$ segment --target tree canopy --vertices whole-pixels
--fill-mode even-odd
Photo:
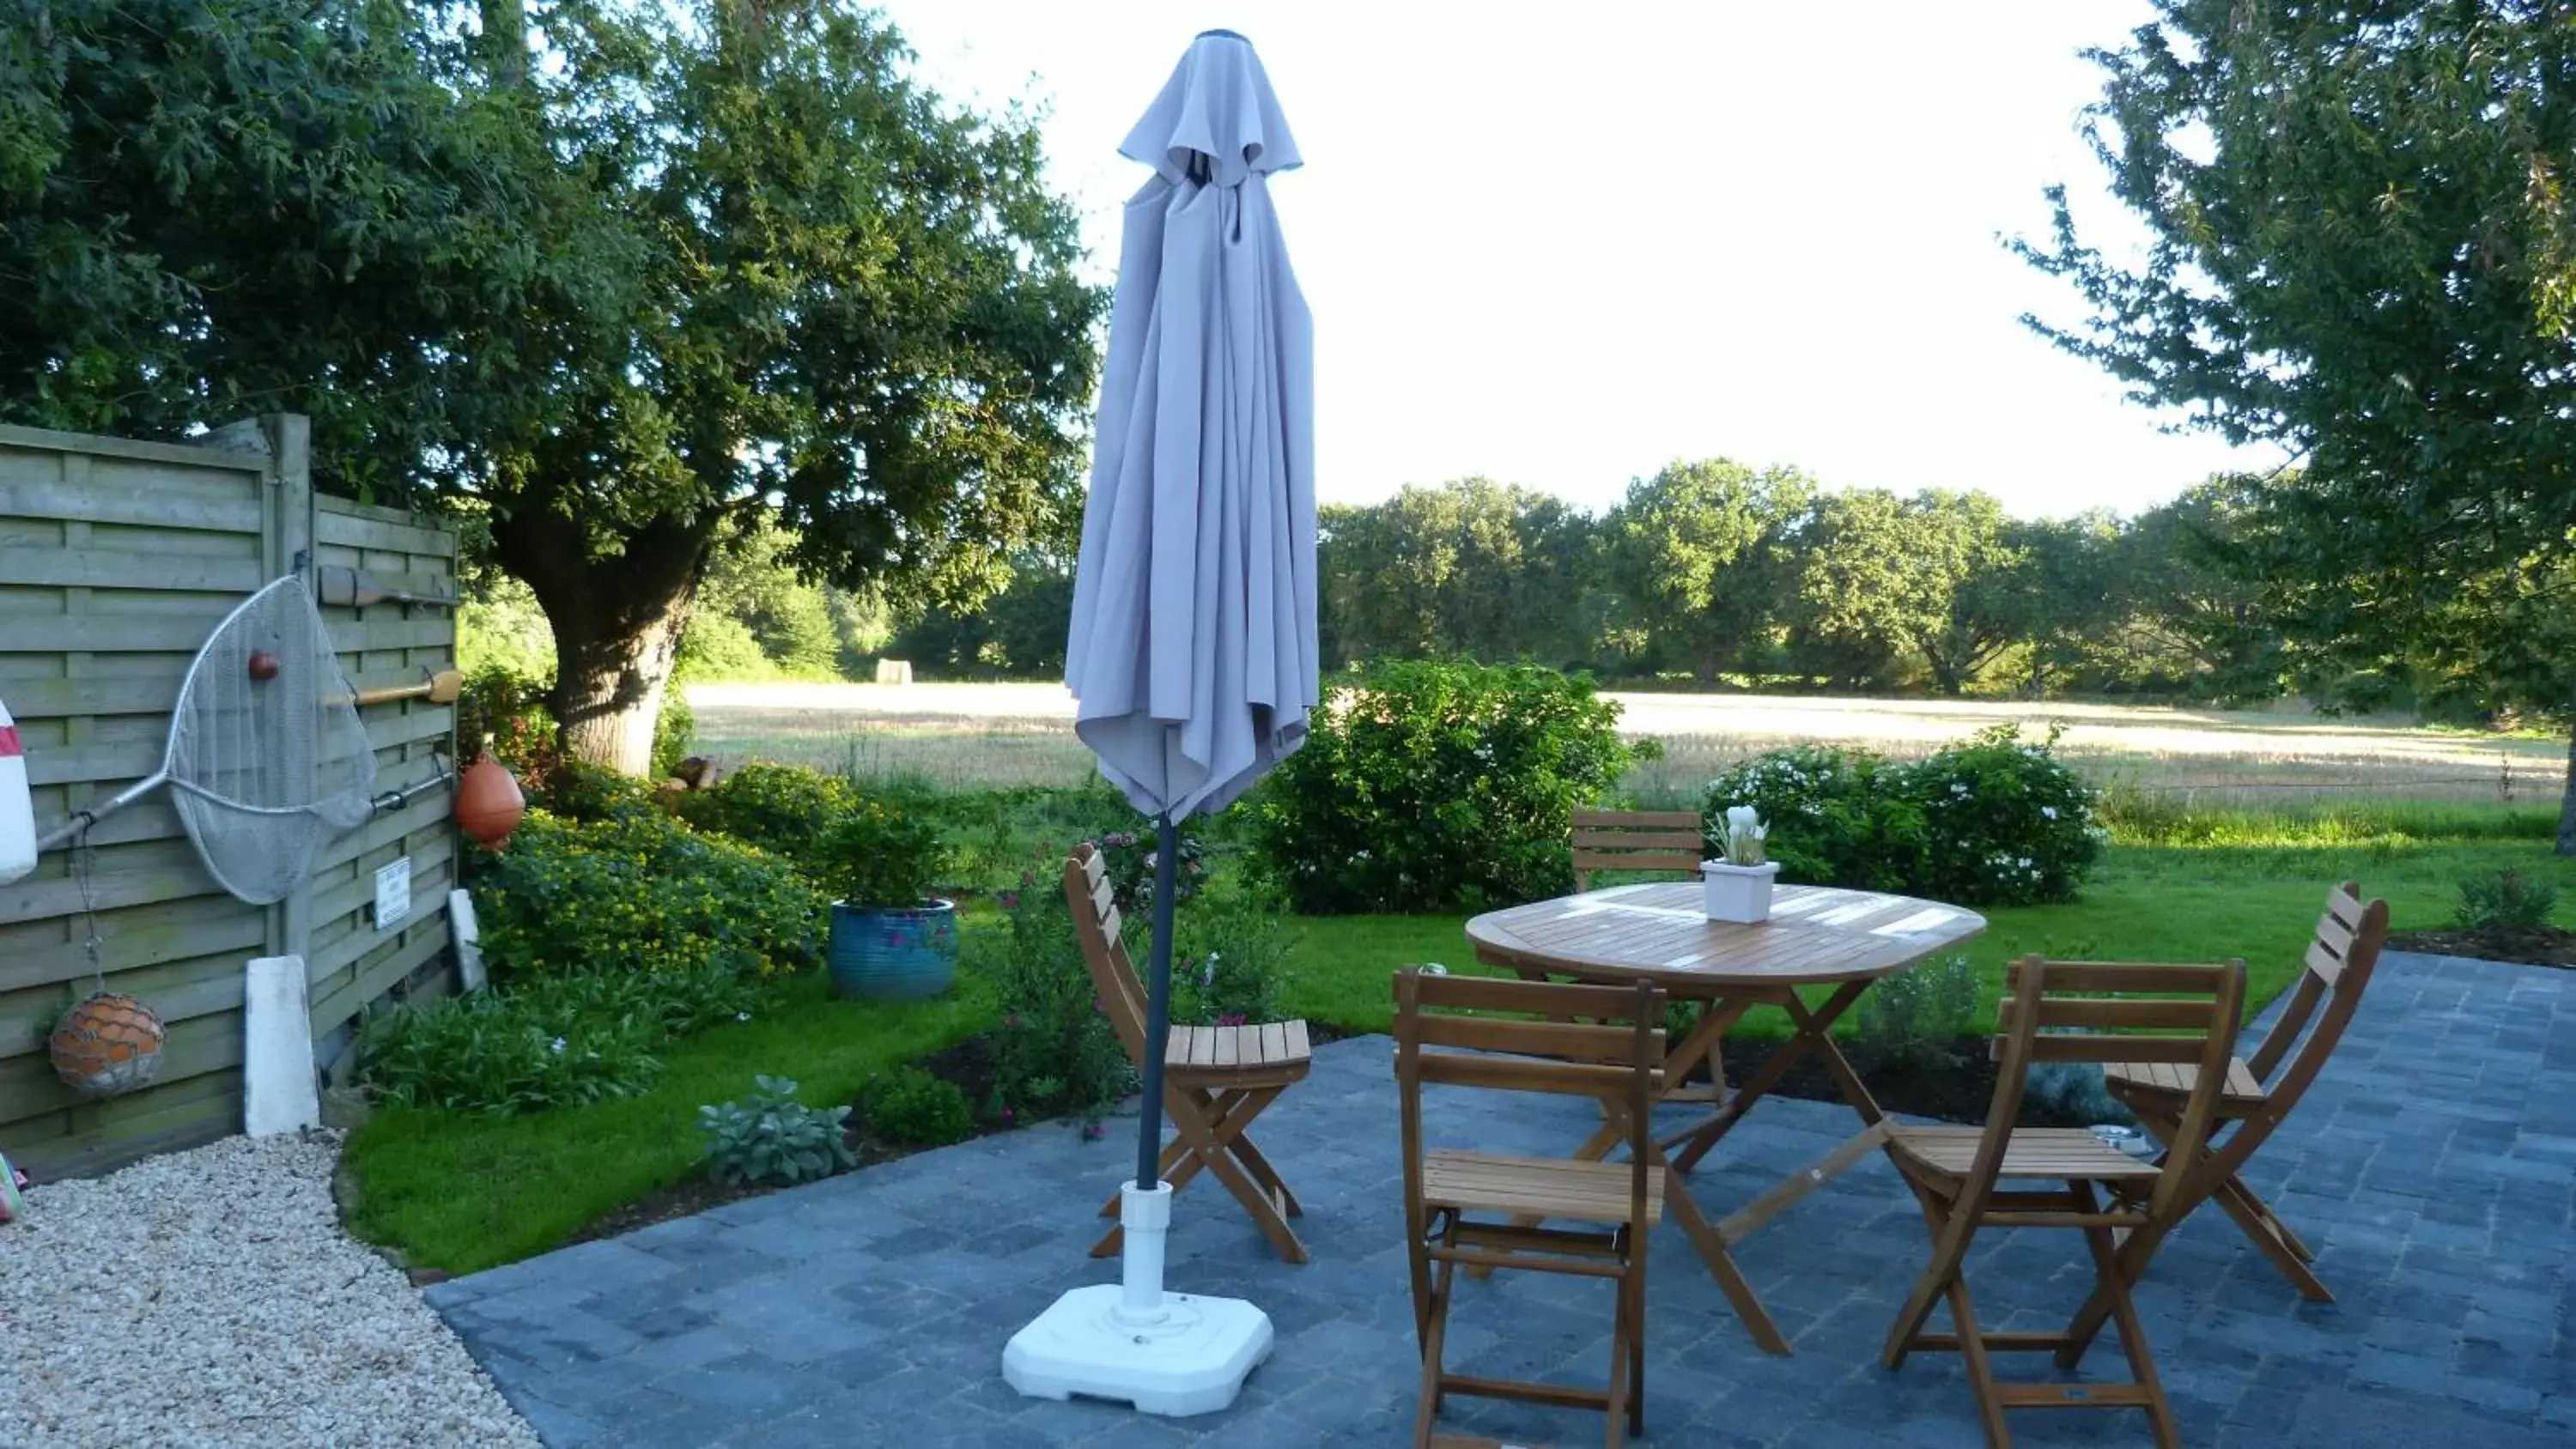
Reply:
[[[2162,0],[2124,48],[2092,52],[2106,79],[2087,131],[2117,197],[2151,229],[2145,258],[2127,262],[2086,243],[2059,188],[2053,237],[2018,247],[2035,266],[2073,282],[2088,308],[2077,323],[2033,325],[2131,385],[2134,395],[2238,441],[2280,443],[2302,464],[2261,488],[2257,503],[2282,521],[2251,538],[2283,625],[2354,666],[2378,661],[2469,682],[2575,724],[2576,561],[2576,211],[2567,189],[2576,158],[2576,25],[2551,1]],[[2576,747],[2559,846],[2576,854]]]
[[[1047,181],[1033,124],[959,110],[914,80],[899,36],[852,0],[600,0],[407,6],[392,0],[19,0],[0,42],[0,418],[161,437],[265,409],[309,411],[322,486],[460,511],[545,609],[557,651],[556,708],[576,754],[640,770],[681,629],[716,551],[784,525],[791,566],[811,579],[965,603],[998,585],[1015,550],[1063,531],[1075,496],[1103,296],[1078,278],[1075,218]]]

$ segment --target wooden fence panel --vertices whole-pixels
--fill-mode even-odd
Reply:
[[[307,887],[276,907],[246,906],[213,885],[168,804],[158,793],[101,821],[91,832],[86,891],[67,850],[47,853],[31,876],[0,887],[0,1148],[41,1177],[87,1172],[239,1130],[244,962],[256,954],[305,956],[318,1065],[343,1069],[360,1013],[389,993],[449,986],[446,898],[457,864],[448,790],[433,790],[325,847]],[[180,446],[0,427],[0,694],[21,727],[40,831],[158,767],[181,675],[219,618],[251,590],[287,571],[344,563],[396,587],[455,592],[453,532],[416,515],[311,494],[301,418],[268,418]],[[162,1069],[152,1087],[108,1101],[81,1101],[54,1076],[44,1045],[54,1020],[100,979],[150,1005],[170,1029]],[[455,622],[447,609],[386,604],[322,609],[343,669],[363,687],[406,683],[452,661]],[[384,791],[436,777],[453,742],[454,708],[407,700],[363,712]],[[408,858],[413,909],[401,922],[374,920],[377,869]]]

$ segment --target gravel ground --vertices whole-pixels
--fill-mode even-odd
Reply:
[[[538,1441],[396,1267],[341,1232],[331,1192],[337,1135],[231,1140],[147,1160],[104,1178],[34,1188],[23,1220],[0,1226],[0,1437],[11,1446],[332,1446],[403,1445],[537,1446]]]

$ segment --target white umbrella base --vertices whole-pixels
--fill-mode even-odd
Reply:
[[[1275,1334],[1266,1314],[1246,1300],[1165,1294],[1163,1322],[1131,1325],[1118,1316],[1122,1287],[1103,1283],[1071,1290],[1010,1340],[1004,1352],[1004,1379],[1023,1396],[1062,1400],[1076,1395],[1130,1403],[1139,1412],[1176,1417],[1218,1412],[1234,1403],[1248,1374],[1268,1356]]]
[[[1161,1281],[1172,1191],[1166,1182],[1150,1190],[1124,1189],[1121,1218],[1125,1236],[1121,1283],[1074,1288],[1008,1341],[1003,1358],[1005,1380],[1024,1396],[1063,1400],[1076,1395],[1130,1403],[1140,1412],[1176,1417],[1216,1412],[1233,1404],[1247,1375],[1269,1355],[1275,1336],[1268,1316],[1246,1300],[1163,1293]]]

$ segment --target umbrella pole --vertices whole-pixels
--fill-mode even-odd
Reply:
[[[1140,1118],[1137,1174],[1133,1180],[1138,1191],[1151,1191],[1158,1182],[1163,1118],[1164,1057],[1167,1045],[1178,857],[1177,828],[1168,812],[1158,818],[1152,928],[1147,985],[1149,996],[1142,1080],[1143,1103]]]
[[[1167,810],[1157,821],[1152,930],[1147,973],[1148,1000],[1136,1177],[1122,1195],[1123,1252],[1119,1315],[1124,1321],[1141,1324],[1162,1321],[1167,1315],[1162,1281],[1172,1190],[1159,1179],[1159,1161],[1162,1135],[1164,1062],[1167,1041],[1175,911],[1178,886],[1176,826]]]

